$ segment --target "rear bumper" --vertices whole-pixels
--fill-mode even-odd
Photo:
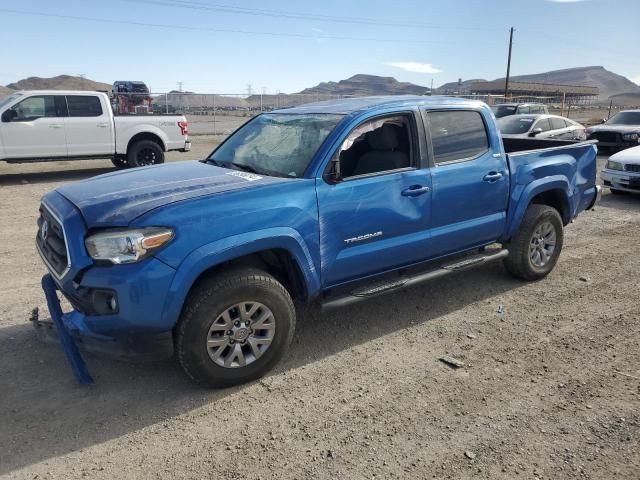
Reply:
[[[187,152],[191,150],[191,143],[189,140],[185,140],[184,147],[179,151],[183,152]]]
[[[596,185],[596,193],[593,199],[586,209],[591,211],[600,200],[602,195],[602,188],[600,185]]]

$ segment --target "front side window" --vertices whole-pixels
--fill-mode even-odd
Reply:
[[[378,118],[363,123],[350,132],[340,148],[338,154],[341,179],[362,175],[372,174],[412,167],[411,128],[410,118],[407,114],[387,117]]]
[[[518,114],[525,114],[534,113],[532,110],[532,108],[528,106],[520,106],[517,111]]]
[[[12,115],[13,118],[9,121],[31,121],[45,117],[56,117],[56,111],[54,97],[50,95],[39,95],[29,97],[15,105],[12,110],[16,113]]]
[[[488,151],[489,145],[485,124],[480,113],[473,111],[444,111],[440,112],[432,112],[428,114],[435,164],[470,159]]]
[[[564,120],[560,118],[554,117],[553,116],[550,120],[552,129],[554,130],[559,129],[563,129],[567,127],[567,126]]]
[[[100,100],[97,96],[75,95],[68,95],[66,97],[68,108],[68,115],[71,117],[90,117],[101,116],[103,112]]]
[[[334,114],[263,114],[256,117],[236,131],[218,148],[209,157],[207,162],[226,167],[260,174],[287,177],[301,177],[317,151],[329,134],[344,116]]]

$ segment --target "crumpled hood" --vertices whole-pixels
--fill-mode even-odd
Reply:
[[[588,127],[588,133],[601,132],[615,132],[619,133],[636,132],[640,132],[640,125],[635,126],[623,125],[609,125],[603,124],[599,125]]]
[[[282,178],[264,176],[222,168],[196,161],[185,161],[106,174],[61,187],[57,191],[75,205],[81,212],[89,228],[101,226],[125,226],[139,216],[155,208],[186,199],[221,193],[227,191],[254,187],[287,180]]]

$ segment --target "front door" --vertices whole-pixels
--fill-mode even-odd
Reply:
[[[323,285],[327,287],[419,261],[428,256],[431,192],[431,177],[421,158],[418,136],[418,124],[414,112],[399,112],[363,122],[351,131],[336,154],[339,164],[339,181],[317,178],[317,184]]]
[[[0,125],[0,130],[6,158],[47,158],[66,157],[67,153],[66,136],[63,114],[53,95],[37,95],[28,97],[14,106],[11,117],[4,118]]]
[[[433,190],[432,194],[431,255],[443,256],[490,243],[498,239],[504,231],[509,192],[509,180],[506,160],[502,154],[493,153],[500,150],[499,145],[491,145],[485,122],[480,111],[447,110],[427,113],[435,166],[432,170]],[[494,136],[492,142],[498,142]]]

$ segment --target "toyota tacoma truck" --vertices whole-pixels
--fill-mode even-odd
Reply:
[[[20,91],[0,100],[0,159],[10,163],[96,158],[110,158],[116,167],[121,168],[145,166],[164,162],[164,152],[175,150],[188,151],[191,147],[188,137],[188,123],[183,115],[129,115],[117,116],[113,114],[109,98],[105,92],[41,90],[36,91]]]
[[[49,271],[42,280],[54,327],[49,320],[33,322],[42,339],[58,334],[80,380],[92,381],[78,351],[86,350],[126,357],[175,356],[189,378],[205,386],[226,386],[260,378],[282,357],[292,338],[296,323],[295,302],[315,302],[326,308],[341,307],[500,259],[511,274],[528,281],[544,278],[556,266],[563,244],[563,229],[581,212],[595,205],[600,189],[596,185],[596,147],[594,143],[529,139],[501,139],[491,110],[482,102],[441,97],[372,97],[315,103],[261,114],[243,125],[205,159],[111,173],[61,187],[43,196],[35,245]],[[62,314],[57,290],[70,302],[70,310]]]

